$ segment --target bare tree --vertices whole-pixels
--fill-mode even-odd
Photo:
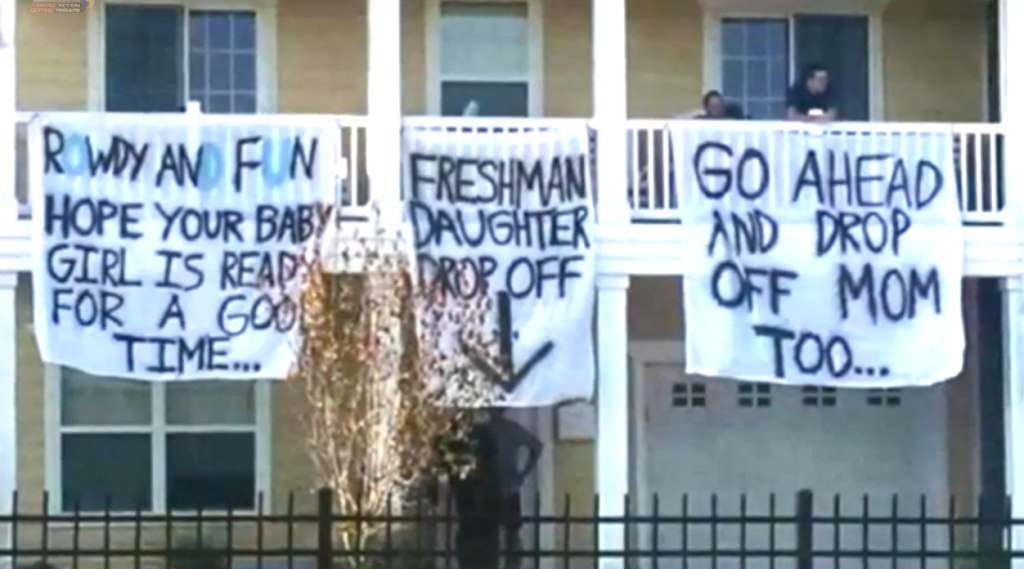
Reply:
[[[419,283],[403,242],[378,235],[372,238],[350,239],[337,244],[337,251],[326,255],[320,247],[304,264],[298,296],[300,331],[297,360],[289,379],[303,386],[309,405],[309,446],[320,481],[334,491],[336,509],[345,514],[360,513],[369,518],[401,513],[411,506],[410,493],[423,482],[455,464],[443,441],[462,438],[472,426],[472,409],[493,403],[493,379],[482,369],[480,357],[498,358],[497,334],[492,325],[491,303],[484,290],[468,298],[458,297],[440,283]],[[382,522],[361,522],[358,531],[354,524],[341,524],[335,532],[344,548],[369,547],[385,527]],[[470,285],[471,273],[460,273],[457,278]],[[496,358],[490,366],[502,367]]]

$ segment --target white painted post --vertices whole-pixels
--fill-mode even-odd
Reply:
[[[16,488],[17,478],[16,325],[16,289],[17,273],[0,271],[0,515],[9,515],[12,510],[11,499]],[[15,56],[15,0],[0,0],[0,227],[11,228],[17,223],[18,205],[15,189],[16,91]],[[10,525],[0,523],[0,550],[12,547]],[[0,567],[8,566],[11,559],[0,557]]]
[[[597,388],[596,487],[600,500],[599,514],[603,517],[620,517],[624,515],[624,498],[629,492],[629,415],[627,337],[627,304],[628,276],[598,277],[597,290],[597,366]],[[604,232],[606,227],[629,223],[626,122],[627,116],[626,0],[593,0],[593,92],[594,122],[598,135],[597,183],[598,187],[598,220]],[[624,550],[625,525],[604,523],[599,529],[597,546],[601,552]],[[623,557],[601,557],[601,569],[621,569],[625,564]]]
[[[596,473],[596,489],[599,496],[599,513],[602,517],[619,518],[625,515],[624,500],[629,491],[630,466],[629,455],[629,405],[627,309],[628,276],[599,276],[597,280],[597,313],[598,317],[597,358],[598,389],[597,400]],[[625,543],[625,524],[603,523],[598,532],[598,550],[602,552],[623,550]],[[600,561],[600,569],[622,569],[625,565],[623,557],[603,557]]]
[[[602,225],[628,222],[629,214],[627,195],[627,136],[626,129],[627,107],[626,18],[626,0],[593,0],[593,95],[594,121],[598,134],[598,152],[600,159],[597,164],[598,192],[598,219]]]
[[[381,224],[390,230],[398,227],[402,213],[401,190],[401,48],[401,0],[368,0],[368,77],[367,92],[368,96],[367,167],[372,201],[377,204],[381,212]]]
[[[1024,27],[1024,4],[1019,0],[999,0],[1000,69],[1000,121],[1005,126],[1003,172],[1008,205],[1015,215],[1012,222],[1018,224],[1013,229],[1018,233],[1024,230],[1024,197],[1019,186],[1024,182],[1024,165],[1012,159],[1024,146],[1021,136],[1024,125],[1024,108],[1019,104],[1024,96],[1024,69],[1020,66],[1024,58],[1024,34],[1019,33]],[[1024,274],[1008,277],[1004,284],[1003,306],[1004,314],[1003,324],[1005,371],[1005,410],[1007,489],[1012,497],[1012,515],[1014,519],[1024,519]],[[1024,527],[1015,525],[1010,535],[1010,547],[1018,551],[1024,548]],[[1012,565],[1017,568],[1024,567],[1024,560],[1015,558]]]
[[[15,150],[16,90],[15,55],[15,0],[0,0],[0,222],[5,227],[11,227],[18,215],[18,205],[14,185]]]

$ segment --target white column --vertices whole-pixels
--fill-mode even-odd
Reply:
[[[628,222],[629,216],[627,196],[627,134],[625,129],[627,114],[626,0],[593,0],[593,96],[594,120],[598,133],[598,152],[600,159],[597,164],[598,190],[598,218],[601,224]]]
[[[395,228],[401,218],[401,140],[400,135],[402,111],[401,102],[401,0],[366,0],[368,11],[368,81],[367,88],[369,125],[367,135],[367,165],[370,182],[371,198],[381,207],[381,222]]]
[[[1016,231],[1024,231],[1024,196],[1019,188],[1024,179],[1024,164],[1009,158],[1018,155],[1024,144],[1021,138],[1024,115],[1020,102],[1024,96],[1024,68],[1020,65],[1024,58],[1024,34],[1019,33],[1024,27],[1024,4],[1019,0],[999,0],[1000,67],[1000,116],[1007,133],[1004,142],[1004,186],[1011,211],[1016,214],[1011,222],[1017,222]],[[1007,489],[1013,498],[1013,517],[1017,519],[1024,517],[1024,274],[1006,278],[1003,299],[1003,324],[1005,371],[1005,410]],[[1017,550],[1024,548],[1024,528],[1015,525],[1010,546]],[[1015,559],[1013,565],[1024,568],[1024,560]]]
[[[596,488],[600,501],[600,516],[605,517],[620,517],[624,515],[624,498],[629,492],[630,465],[629,456],[629,405],[627,309],[628,276],[599,276],[597,280],[597,372],[598,376],[596,458]],[[605,523],[600,527],[597,546],[600,551],[623,550],[625,525]],[[601,569],[621,569],[624,565],[623,558],[601,558]]]
[[[15,290],[17,278],[16,273],[0,272],[0,515],[11,512],[11,498],[16,486],[17,463],[16,428],[16,319]],[[18,212],[15,190],[15,128],[16,94],[14,33],[15,27],[15,0],[0,0],[0,225],[9,228],[16,222]],[[10,549],[10,528],[0,524],[0,549]],[[9,559],[0,558],[0,567],[8,566]]]
[[[8,515],[12,509],[11,499],[17,485],[17,440],[16,419],[17,415],[16,392],[16,298],[15,293],[17,274],[12,272],[0,272],[0,515]],[[10,527],[6,524],[0,524],[0,549],[10,549]],[[10,559],[0,556],[0,567],[8,567]]]
[[[16,95],[14,30],[15,30],[15,0],[0,0],[0,223],[7,227],[17,219],[18,206],[14,188]]]
[[[595,470],[600,516],[619,517],[623,515],[623,499],[629,492],[629,407],[627,341],[627,304],[628,276],[599,276],[597,284],[597,331],[598,371],[596,458]],[[626,121],[627,115],[626,0],[593,0],[593,95],[594,121],[598,136],[597,193],[598,220],[603,233],[611,226],[629,223],[627,192],[627,144]],[[607,523],[600,526],[597,545],[600,551],[623,550],[625,542],[624,525]],[[602,557],[600,563],[601,569],[621,569],[625,564],[623,558]]]

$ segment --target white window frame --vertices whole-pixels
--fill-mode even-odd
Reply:
[[[704,4],[704,47],[703,76],[704,92],[721,89],[722,81],[721,73],[722,61],[721,47],[722,35],[721,31],[723,19],[783,19],[789,21],[789,62],[791,81],[797,72],[795,65],[794,19],[798,15],[808,15],[812,14],[866,16],[868,20],[868,94],[869,116],[871,121],[885,121],[884,61],[882,23],[882,12],[890,0],[791,0],[701,0]]]
[[[525,76],[506,79],[510,81],[525,82],[528,87],[528,117],[543,117],[543,16],[541,0],[425,0],[426,4],[425,22],[426,30],[426,66],[427,112],[431,115],[441,115],[441,84],[443,80],[498,82],[494,77],[478,77],[470,75],[461,75],[457,77],[443,77],[441,73],[441,3],[494,4],[508,3],[525,5],[527,12],[528,40],[528,71]]]
[[[216,11],[252,11],[256,17],[256,113],[275,113],[277,108],[277,10],[278,0],[102,0],[88,13],[87,26],[88,48],[87,66],[88,86],[88,109],[94,111],[105,111],[106,60],[105,45],[106,30],[105,15],[107,5],[145,5],[183,8],[187,14],[189,10]],[[189,45],[187,36],[182,44],[186,73]]]
[[[271,419],[272,386],[269,380],[255,381],[254,400],[255,425],[192,425],[168,427],[165,420],[166,382],[151,382],[151,423],[147,426],[61,426],[62,369],[60,365],[46,364],[44,370],[45,392],[44,415],[45,447],[45,487],[50,497],[49,508],[51,514],[62,513],[62,434],[78,432],[94,434],[111,433],[135,433],[152,435],[151,458],[152,507],[143,514],[155,515],[167,513],[166,454],[166,434],[174,433],[253,433],[255,445],[255,480],[254,509],[237,513],[254,513],[259,507],[258,498],[263,495],[263,512],[271,511],[272,430]]]

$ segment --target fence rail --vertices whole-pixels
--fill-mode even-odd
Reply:
[[[627,567],[704,569],[762,567],[769,569],[854,568],[1007,567],[1011,560],[1024,558],[1024,543],[1009,547],[1011,531],[1024,531],[1024,520],[1008,518],[1009,500],[988,498],[965,505],[953,499],[942,500],[890,498],[884,508],[867,496],[859,498],[814,496],[809,490],[786,497],[772,495],[756,505],[744,495],[731,500],[715,495],[698,500],[690,496],[671,501],[655,496],[641,504],[614,501],[624,515],[599,515],[601,500],[574,503],[568,498],[555,509],[529,499],[518,518],[492,508],[459,515],[447,500],[418,501],[404,512],[337,512],[331,492],[323,489],[315,494],[291,494],[284,506],[270,511],[189,512],[158,514],[142,512],[80,511],[50,513],[46,497],[29,507],[22,498],[11,515],[0,515],[0,538],[5,530],[12,546],[0,545],[0,559],[10,558],[17,567],[39,564],[61,569],[166,567],[176,569],[301,569],[425,568],[465,569],[594,567],[600,559],[624,559]],[[625,529],[625,541],[620,548],[599,544],[599,531],[608,525]],[[519,523],[520,548],[506,531],[509,523]],[[357,543],[344,543],[340,537],[344,528]]]

